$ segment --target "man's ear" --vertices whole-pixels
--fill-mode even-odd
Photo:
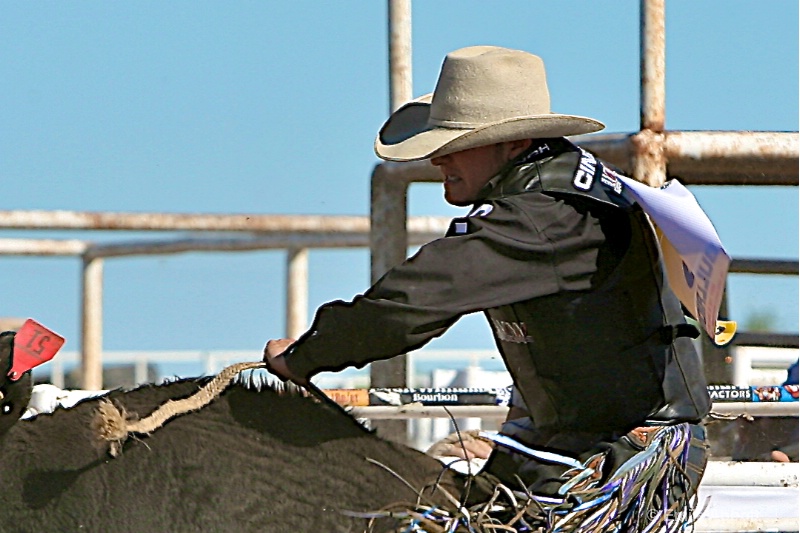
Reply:
[[[508,159],[509,161],[514,159],[527,150],[532,144],[532,139],[528,138],[529,139],[524,139],[509,141],[509,146]]]

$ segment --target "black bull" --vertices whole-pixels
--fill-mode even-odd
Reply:
[[[108,454],[108,444],[99,444],[91,426],[99,400],[87,400],[70,409],[17,421],[30,393],[29,375],[16,383],[2,383],[4,433],[0,438],[0,532],[88,531],[173,532],[194,531],[329,532],[366,530],[367,520],[349,516],[346,511],[374,511],[397,502],[416,503],[416,495],[406,482],[418,489],[435,482],[443,472],[439,463],[421,452],[380,439],[346,414],[304,397],[236,384],[203,409],[173,419],[150,435],[128,438],[116,459]],[[187,397],[203,386],[201,381],[185,380],[159,386],[147,385],[128,392],[114,391],[108,396],[130,412],[145,417],[167,400]],[[449,476],[443,476],[441,484],[457,497],[458,490]],[[0,356],[0,369],[7,363]]]

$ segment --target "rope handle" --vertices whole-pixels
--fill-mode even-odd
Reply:
[[[132,433],[144,434],[149,435],[169,420],[183,414],[201,409],[207,405],[217,397],[231,384],[234,377],[243,371],[267,367],[263,361],[238,363],[228,366],[218,373],[211,381],[189,397],[178,400],[168,400],[147,417],[140,419],[129,417],[124,407],[114,405],[109,399],[102,399],[92,421],[92,429],[100,443],[109,442],[109,455],[116,457],[120,452],[124,443]]]

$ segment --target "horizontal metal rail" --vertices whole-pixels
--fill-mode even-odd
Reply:
[[[90,243],[82,240],[27,239],[0,238],[0,255],[23,256],[82,256],[87,250]]]
[[[790,275],[798,275],[800,263],[796,260],[755,259],[751,258],[733,258],[729,267],[729,273],[771,274]]]
[[[268,235],[258,234],[247,237],[222,236],[218,237],[190,237],[171,239],[157,239],[97,244],[88,241],[74,240],[27,239],[0,238],[0,255],[39,256],[83,256],[88,259],[146,255],[164,255],[188,252],[237,251],[249,251],[273,249],[306,248],[364,248],[369,246],[369,235],[365,233],[310,232],[304,233],[280,232]],[[426,222],[424,231],[411,231],[409,235],[410,245],[421,245],[443,236],[450,221],[442,219],[434,223]]]
[[[798,518],[776,517],[742,518],[707,518],[701,516],[693,526],[693,530],[697,533],[735,533],[758,532],[776,532],[786,533],[798,531]]]
[[[441,406],[426,406],[418,404],[408,404],[400,406],[361,406],[352,408],[353,415],[359,418],[378,419],[440,418],[465,418],[504,419],[508,411],[507,407],[492,405],[465,405]],[[798,402],[720,402],[712,404],[712,413],[722,416],[735,416],[772,417],[798,416],[800,409]]]
[[[308,232],[330,231],[364,233],[370,230],[365,216],[277,215],[235,214],[140,213],[118,212],[88,212],[66,211],[13,210],[0,212],[0,228],[12,229],[109,230],[186,231],[274,232],[279,231]]]
[[[799,137],[797,132],[733,131],[664,131],[659,141],[663,143],[663,154],[667,163],[667,179],[677,179],[687,185],[771,185],[798,186],[798,175]],[[573,137],[573,141],[629,174],[633,172],[633,161],[638,149],[642,149],[643,140],[637,138],[637,134],[599,134]]]
[[[88,389],[102,389],[102,314],[103,262],[106,258],[130,256],[175,254],[184,252],[243,251],[285,249],[287,253],[286,304],[286,337],[298,338],[306,330],[308,311],[308,248],[362,248],[370,245],[369,221],[367,217],[350,217],[260,216],[250,225],[251,218],[238,215],[184,215],[54,212],[0,212],[0,219],[11,227],[34,226],[38,229],[147,230],[179,231],[187,229],[213,231],[212,236],[151,240],[134,240],[122,243],[103,243],[75,240],[0,239],[0,255],[79,256],[83,264],[81,299],[81,386]],[[409,241],[412,245],[423,244],[443,235],[450,221],[441,217],[416,217],[410,222]],[[248,231],[246,235],[224,235],[224,231],[242,231],[244,222],[248,230],[273,228],[269,233]]]
[[[152,213],[53,211],[27,210],[0,211],[0,229],[53,230],[160,231],[188,231],[266,233],[352,233],[368,235],[370,231],[369,217],[363,216],[222,214]],[[433,233],[440,231],[442,227],[442,217],[428,216],[416,216],[409,220],[410,232]]]
[[[732,342],[733,345],[744,346],[755,346],[781,348],[800,348],[800,336],[795,333],[752,332],[741,331],[743,332],[737,332]]]
[[[796,488],[800,486],[800,463],[758,462],[723,461],[711,461],[708,466],[703,477],[703,483],[707,485],[722,486],[757,487],[791,487]]]

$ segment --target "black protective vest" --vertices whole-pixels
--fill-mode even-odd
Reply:
[[[553,156],[539,157],[548,151],[534,150],[491,183],[491,191],[483,197],[489,200],[514,194],[540,192],[552,196],[599,219],[606,239],[598,255],[598,272],[589,291],[568,291],[486,310],[498,346],[537,427],[587,431],[627,430],[648,421],[699,421],[711,408],[702,366],[688,334],[693,328],[687,325],[679,301],[668,285],[653,230],[642,209],[635,205],[615,173],[590,154],[561,139],[545,140]]]

